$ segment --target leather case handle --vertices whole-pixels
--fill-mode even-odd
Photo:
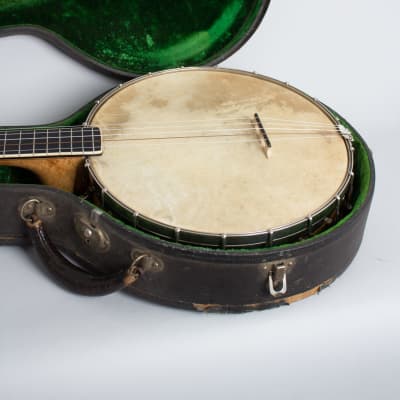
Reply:
[[[117,273],[100,276],[88,272],[92,268],[84,268],[76,266],[65,257],[55,246],[51,241],[45,230],[43,222],[36,214],[32,214],[29,218],[23,218],[28,228],[32,243],[36,249],[42,261],[46,266],[50,272],[63,286],[76,293],[91,296],[97,296],[106,295],[122,289],[136,282],[140,275],[140,271],[137,265],[140,261],[140,256],[134,261],[130,267]]]

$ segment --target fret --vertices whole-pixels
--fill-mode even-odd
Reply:
[[[71,133],[71,129],[69,128],[61,128],[60,131],[60,143],[59,150],[60,148],[60,153],[64,154],[67,153],[71,153],[72,149],[71,142],[72,138]]]
[[[74,152],[89,153],[93,152],[94,150],[93,149],[91,137],[91,127],[84,127],[80,129],[79,135],[75,134],[74,136],[73,149]]]
[[[82,139],[83,132],[83,128],[79,127],[78,131],[76,128],[73,128],[72,131],[72,151],[75,153],[81,153],[83,152]]]
[[[21,150],[22,134],[22,129],[20,130],[19,139],[18,153],[19,157],[21,154]]]
[[[50,154],[49,153],[49,129],[46,129],[46,155]]]
[[[73,153],[73,130],[74,129],[70,128],[70,152],[72,156]]]
[[[82,128],[81,134],[82,150],[84,152],[85,152],[85,148],[84,137],[85,128]]]
[[[48,147],[47,149],[48,135],[48,130],[44,128],[42,129],[36,129],[34,133],[34,143],[32,147],[32,154],[43,154],[47,155]]]
[[[84,144],[83,146],[84,152],[93,152],[94,150],[93,142],[92,137],[92,130],[95,128],[91,127],[87,127],[83,129],[84,137]]]
[[[2,148],[1,150],[3,155],[5,154],[5,150],[7,135],[7,131],[0,131],[0,139]]]
[[[32,149],[33,137],[33,131],[24,131],[22,137],[21,145],[19,151],[20,156],[27,156],[32,154],[33,153]]]
[[[19,130],[13,130],[15,129],[11,130],[7,130],[4,144],[3,153],[5,156],[10,155],[19,154],[18,150],[19,140]]]
[[[36,129],[36,142],[35,149],[36,147],[36,152],[45,155],[56,155],[60,153],[59,144],[58,142],[59,130],[58,128],[44,128],[42,129]],[[40,136],[40,144],[38,143]]]
[[[99,128],[94,128],[94,143],[93,150],[94,152],[98,152],[101,151],[102,144],[101,139],[101,134]]]
[[[6,154],[6,148],[7,140],[7,136],[8,134],[6,130],[5,135],[4,144],[3,153],[4,154]]]
[[[33,133],[33,138],[32,151],[32,155],[35,155],[35,151],[36,137],[36,131],[34,128]]]

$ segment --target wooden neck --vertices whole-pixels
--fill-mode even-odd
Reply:
[[[74,127],[25,128],[8,128],[6,129],[0,128],[0,158],[18,158],[23,157],[27,158],[38,157],[49,157],[72,156],[102,154],[102,145],[101,134],[99,128],[88,126],[76,126]]]

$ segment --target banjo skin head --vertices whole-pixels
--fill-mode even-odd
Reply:
[[[246,237],[259,232],[271,232],[302,226],[344,193],[350,179],[352,164],[350,145],[341,134],[336,121],[322,105],[301,92],[285,84],[266,77],[233,70],[205,68],[188,68],[161,72],[131,81],[108,94],[92,111],[87,122],[101,129],[103,140],[103,154],[99,157],[90,157],[90,172],[100,187],[107,190],[107,194],[130,213],[152,222],[152,226],[168,227],[175,232],[195,232],[197,236],[206,235]]]

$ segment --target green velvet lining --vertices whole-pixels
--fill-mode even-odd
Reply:
[[[86,120],[88,116],[88,115],[93,108],[95,104],[95,101],[92,101],[75,112],[63,120],[57,121],[47,125],[45,126],[56,126],[60,127],[65,126],[71,126],[82,125]]]
[[[40,184],[39,180],[37,176],[31,172],[25,169],[14,167],[0,166],[0,183],[9,184],[17,183],[26,184]]]
[[[51,31],[75,48],[99,62],[117,69],[136,74],[142,74],[152,71],[182,66],[205,65],[224,56],[247,35],[260,14],[264,10],[265,0],[213,0],[201,1],[185,0],[181,1],[171,0],[156,1],[148,0],[107,0],[100,2],[94,2],[90,0],[0,0],[0,27],[11,27],[23,25],[43,27]]]

